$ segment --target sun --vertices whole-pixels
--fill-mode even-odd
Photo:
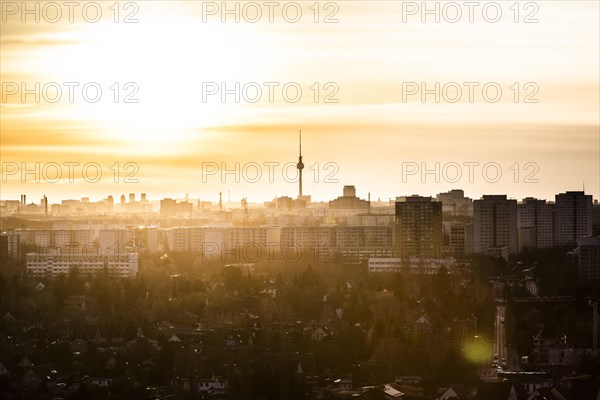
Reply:
[[[208,84],[214,84],[252,81],[255,71],[265,72],[261,60],[261,50],[257,47],[251,26],[241,24],[205,23],[190,10],[189,6],[174,2],[165,14],[164,7],[159,11],[161,2],[146,2],[136,24],[115,24],[110,21],[82,26],[72,37],[73,43],[64,44],[59,50],[53,49],[52,56],[59,59],[49,64],[48,76],[61,76],[65,81],[77,81],[83,86],[92,82],[101,87],[102,95],[98,102],[78,101],[66,104],[63,112],[71,118],[82,120],[110,139],[135,143],[170,144],[196,137],[198,129],[229,122],[243,105],[234,101],[221,102],[219,95],[207,100],[201,95]]]

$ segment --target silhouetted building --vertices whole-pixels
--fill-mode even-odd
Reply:
[[[578,275],[581,280],[600,280],[600,237],[587,237],[578,239],[578,246],[577,250],[578,256]]]
[[[8,244],[9,238],[7,234],[0,234],[0,273],[4,273],[8,264]]]
[[[443,241],[442,228],[442,202],[432,201],[431,197],[410,196],[397,201],[395,205],[396,239],[397,243],[397,257],[401,258],[408,258],[412,257],[421,258],[437,258],[441,257],[441,253]]]
[[[389,226],[296,226],[281,228],[281,252],[299,252],[305,254],[314,252],[319,259],[331,262],[336,254],[348,260],[356,261],[366,259],[370,257],[390,257],[394,255],[394,243],[395,235],[393,227]]]
[[[442,202],[442,209],[443,213],[448,215],[455,216],[471,216],[473,212],[473,200],[469,198],[464,196],[464,191],[456,189],[445,193],[439,193],[436,197],[437,201]]]
[[[192,213],[192,203],[186,202],[182,202],[178,203],[175,199],[166,198],[160,201],[160,211],[161,217],[171,217],[179,215],[186,216],[190,216]]]
[[[282,211],[288,211],[293,209],[302,208],[306,208],[308,202],[310,202],[310,196],[303,196],[300,198],[294,199],[288,196],[280,196],[282,197],[275,198],[272,202],[268,204],[268,207],[275,208]]]
[[[329,202],[329,209],[361,209],[368,210],[370,206],[370,202],[356,197],[356,190],[354,186],[344,186],[343,192],[343,196],[337,198]]]
[[[554,228],[555,232],[554,237],[556,246],[576,245],[577,239],[592,236],[592,195],[586,195],[581,191],[568,191],[568,192],[555,195],[555,223]]]
[[[292,198],[287,196],[281,196],[283,197],[279,197],[274,200],[275,207],[280,210],[291,210],[293,207],[294,202]]]
[[[10,215],[19,214],[21,209],[21,201],[17,200],[0,200],[0,215]]]
[[[546,200],[540,200],[533,198],[525,198],[522,203],[517,205],[517,222],[518,230],[519,250],[521,251],[526,248],[531,249],[536,249],[549,248],[553,246],[553,204],[546,203]]]
[[[446,235],[448,242],[448,246],[451,253],[458,256],[462,255],[466,253],[467,233],[467,224],[463,222],[453,221],[448,222],[443,223],[444,234]]]
[[[500,256],[506,259],[512,254],[517,254],[518,250],[517,217],[517,204],[516,200],[509,200],[506,195],[484,195],[482,199],[474,200],[473,233],[473,249],[475,254],[484,254],[494,256]]]
[[[355,186],[349,185],[345,185],[343,189],[343,196],[346,197],[356,197],[356,191]]]
[[[600,236],[600,204],[597,199],[596,201],[595,199],[592,209],[592,224],[593,236]]]
[[[46,196],[44,195],[40,202],[40,207],[42,207],[44,211],[44,215],[47,216],[48,216],[48,200]]]
[[[148,243],[148,249],[152,252],[156,251],[165,244],[171,251],[180,252],[203,253],[207,258],[229,255],[244,261],[246,257],[259,259],[263,256],[267,257],[270,251],[278,251],[281,235],[281,228],[272,226],[250,227],[221,227],[199,226],[188,226],[159,229],[153,234],[158,235],[152,240],[152,244]]]
[[[471,255],[474,253],[474,238],[473,227],[473,223],[469,223],[465,225],[465,253]]]

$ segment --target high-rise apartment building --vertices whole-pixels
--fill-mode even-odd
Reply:
[[[519,231],[519,250],[530,249],[538,249],[549,248],[553,246],[553,204],[545,202],[547,201],[533,198],[525,198],[522,202],[517,205],[517,224]]]
[[[554,232],[554,244],[557,246],[576,245],[578,239],[591,236],[592,234],[592,195],[586,195],[581,191],[569,191],[555,195]]]
[[[518,250],[517,219],[517,200],[507,199],[507,195],[484,195],[482,199],[474,200],[473,233],[473,247],[474,253],[501,256],[505,258],[512,254],[517,254]]]
[[[395,210],[397,257],[402,258],[437,258],[441,257],[443,240],[442,221],[442,202],[432,201],[431,197],[410,196],[401,199],[395,203],[396,210]]]

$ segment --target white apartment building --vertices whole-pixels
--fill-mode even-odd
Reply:
[[[126,278],[136,276],[138,271],[138,253],[133,253],[117,256],[108,256],[85,254],[58,254],[28,253],[26,256],[26,272],[28,276],[36,277],[55,276],[62,274],[68,274],[71,270],[76,269],[83,275],[92,275],[106,271],[111,276]]]

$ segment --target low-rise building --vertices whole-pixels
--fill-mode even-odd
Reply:
[[[62,274],[67,274],[76,268],[82,275],[92,275],[106,271],[109,275],[119,277],[136,277],[138,270],[138,254],[136,253],[114,256],[100,256],[81,254],[54,254],[28,253],[26,256],[26,272],[28,276],[36,277],[55,276]]]

